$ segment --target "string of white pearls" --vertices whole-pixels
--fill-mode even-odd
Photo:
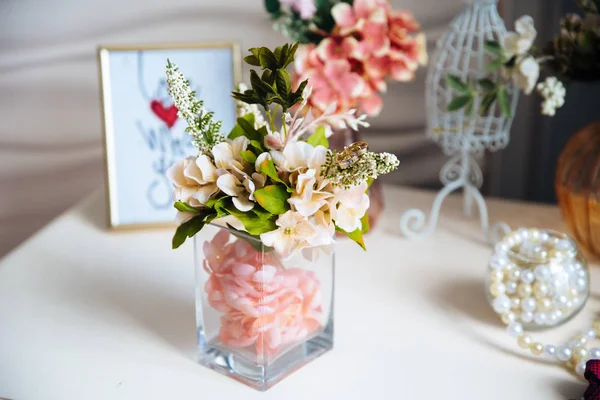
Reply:
[[[583,330],[581,333],[562,345],[544,344],[534,340],[532,336],[524,332],[523,326],[517,322],[510,323],[507,328],[507,331],[511,336],[516,337],[519,347],[529,351],[536,356],[545,356],[564,363],[568,368],[572,369],[578,374],[582,376],[585,372],[587,361],[591,359],[600,359],[600,348],[595,347],[591,348],[586,347],[590,341],[596,338],[600,338],[600,320],[593,322],[592,327]]]
[[[600,359],[600,348],[586,348],[588,342],[600,336],[600,320],[595,322],[587,329],[562,345],[543,344],[524,332],[526,328],[544,328],[555,326],[576,314],[583,306],[589,294],[589,274],[585,260],[572,240],[565,235],[554,231],[523,228],[511,232],[496,244],[494,253],[490,259],[486,293],[494,310],[501,316],[502,320],[507,326],[507,333],[516,338],[519,346],[537,356],[546,356],[563,363],[578,374],[583,375],[588,359]]]

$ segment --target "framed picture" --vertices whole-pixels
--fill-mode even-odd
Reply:
[[[223,132],[227,133],[234,126],[236,119],[235,102],[230,93],[240,81],[241,75],[240,51],[237,43],[203,43],[197,44],[99,47],[98,52],[102,109],[105,138],[105,152],[109,228],[128,228],[173,226],[176,212],[173,206],[173,188],[165,173],[175,160],[197,154],[197,149],[192,145],[190,136],[184,132],[187,123],[178,117],[167,90],[165,70],[168,59],[177,64],[189,80],[198,97],[202,98],[207,109],[215,112],[215,118],[223,122]]]

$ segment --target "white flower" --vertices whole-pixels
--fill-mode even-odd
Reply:
[[[200,206],[206,203],[214,194],[218,192],[217,182],[217,171],[215,167],[208,156],[204,155],[197,157],[189,157],[179,161],[174,164],[168,169],[166,174],[175,187],[174,195],[176,200],[185,202],[194,207]]]
[[[523,16],[517,20],[515,24],[516,32],[510,32],[505,35],[502,42],[504,53],[506,58],[509,59],[515,56],[526,54],[532,46],[537,34],[534,24],[533,18],[529,16]]]
[[[352,232],[362,227],[361,218],[364,216],[370,205],[370,201],[366,191],[368,186],[366,182],[346,190],[340,189],[336,194],[335,199],[338,203],[336,207],[334,207],[334,219],[337,226],[347,232]]]
[[[261,113],[257,104],[250,104],[237,100],[236,99],[237,113],[237,117],[242,117],[250,114],[254,114],[254,127],[258,130],[264,126],[269,131],[270,128],[264,118],[262,113]],[[249,89],[247,85],[243,83],[240,83],[237,88],[238,91],[242,93]]]
[[[308,241],[311,247],[304,248],[302,251],[304,257],[311,261],[317,260],[320,250],[326,254],[331,254],[332,248],[331,246],[334,244],[335,230],[335,225],[332,219],[332,214],[329,206],[325,206],[315,213],[314,217],[314,221],[316,225],[316,234],[311,238]]]
[[[324,146],[319,146],[315,147],[303,141],[297,141],[288,144],[281,153],[275,151],[271,152],[274,162],[282,169],[288,171],[293,171],[304,167],[319,170],[326,160],[327,150]]]
[[[241,152],[246,150],[250,142],[250,140],[243,135],[232,140],[228,140],[218,144],[213,147],[212,152],[217,168],[231,171],[232,170],[239,172],[243,171],[246,162],[240,155]]]
[[[316,229],[310,221],[300,214],[292,211],[288,211],[278,217],[276,223],[279,228],[273,231],[267,232],[260,235],[262,242],[267,246],[273,247],[282,257],[286,258],[292,255],[297,251],[311,246],[308,240],[314,238],[316,234]]]
[[[565,101],[566,90],[562,82],[555,77],[548,77],[545,81],[538,84],[537,89],[538,91],[544,99],[541,106],[542,110],[542,114],[549,116],[554,116],[557,109],[563,106]]]
[[[555,116],[557,107],[550,101],[547,100],[542,102],[541,107],[541,111],[543,115],[550,116],[552,117]]]
[[[539,65],[533,56],[527,56],[519,61],[516,66],[512,69],[511,74],[512,79],[515,84],[524,91],[527,95],[531,94],[536,84],[539,77],[540,69]]]
[[[247,174],[242,175],[241,180],[233,174],[229,173],[225,173],[217,178],[217,186],[226,194],[232,197],[233,204],[239,211],[246,212],[252,210],[254,207],[254,194],[255,190],[264,186],[266,180],[264,176],[254,172],[250,178]]]
[[[319,178],[316,169],[307,169],[304,173],[293,174],[290,178],[291,183],[296,180],[294,191],[288,201],[289,204],[293,205],[300,214],[306,217],[311,216],[324,206],[333,195],[331,192],[324,190],[328,183],[328,181]]]

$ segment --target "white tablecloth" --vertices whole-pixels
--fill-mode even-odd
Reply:
[[[434,194],[386,187],[386,209],[380,224],[367,238],[368,253],[347,240],[338,244],[335,319],[335,348],[263,394],[194,363],[195,337],[192,250],[190,244],[175,252],[170,249],[171,230],[115,232],[105,231],[105,201],[100,191],[67,212],[0,261],[0,396],[17,400],[220,399],[455,399],[563,400],[581,397],[586,385],[557,365],[539,361],[517,347],[485,300],[482,279],[490,252],[478,229],[478,221],[462,218],[460,197],[451,198],[444,207],[438,230],[428,239],[409,241],[399,235],[398,223],[401,212],[411,206],[430,207]],[[489,204],[492,222],[502,218],[510,224],[562,228],[557,208],[492,200]],[[562,339],[587,325],[600,306],[594,296],[586,308],[574,321],[551,333],[535,334],[543,340]]]

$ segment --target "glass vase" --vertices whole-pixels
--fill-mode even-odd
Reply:
[[[563,233],[551,230],[521,228],[508,234],[496,245],[495,250],[489,261],[485,284],[487,301],[507,325],[513,322],[519,322],[526,330],[539,330],[557,326],[571,319],[581,310],[588,298],[590,291],[590,279],[589,268],[585,258],[573,240]]]
[[[195,236],[196,310],[199,363],[205,366],[261,391],[266,390],[294,371],[333,348],[334,248],[299,251],[289,259],[283,259],[259,240],[244,233],[215,225],[209,225]]]
[[[576,240],[590,256],[600,260],[600,122],[596,122],[587,126],[575,134],[567,143],[559,159],[556,170],[555,187],[561,211],[565,220]]]

